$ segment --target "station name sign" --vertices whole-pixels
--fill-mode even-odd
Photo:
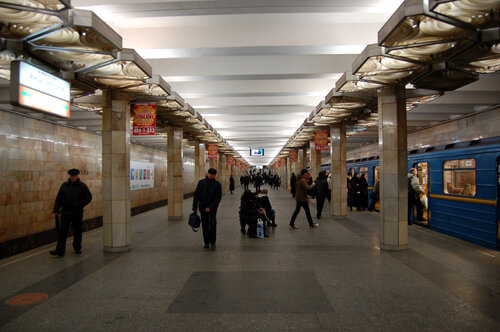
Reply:
[[[70,100],[71,96],[70,83],[25,62],[21,61],[13,61],[11,64],[11,78],[10,99],[12,104],[16,106],[24,107],[65,118],[70,118]]]

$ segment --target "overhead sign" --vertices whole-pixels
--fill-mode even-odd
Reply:
[[[218,149],[216,144],[209,144],[207,147],[208,154],[208,158],[218,158]]]
[[[324,130],[325,131],[318,131],[314,132],[314,138],[315,150],[318,151],[327,151],[329,150],[328,145],[328,131]]]
[[[264,156],[264,149],[250,149],[250,156]]]
[[[66,118],[70,117],[70,106],[71,94],[70,83],[25,62],[21,61],[13,61],[11,64],[11,73],[10,96],[11,103],[16,106],[20,106]]]
[[[156,104],[135,104],[133,110],[133,135],[136,136],[141,135],[139,136],[150,135],[155,135],[156,113]]]
[[[154,164],[152,163],[138,162],[134,161],[130,161],[130,190],[137,190],[141,189],[154,188]]]

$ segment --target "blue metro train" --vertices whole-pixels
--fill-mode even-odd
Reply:
[[[434,230],[496,250],[500,250],[500,137],[493,138],[410,151],[408,155],[408,169],[413,167],[417,169],[420,182],[428,198],[428,207],[424,212],[424,218],[428,220],[422,224]],[[379,176],[379,156],[349,161],[347,165],[348,172],[355,173],[363,173],[367,174],[370,192]],[[330,169],[330,165],[323,165],[322,169]]]

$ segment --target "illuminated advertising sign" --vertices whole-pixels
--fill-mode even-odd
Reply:
[[[156,104],[135,104],[133,110],[133,136],[155,135],[156,113]]]
[[[11,66],[10,101],[14,105],[44,112],[61,117],[67,118],[70,117],[70,100],[71,96],[70,83],[63,80],[25,62],[19,61],[12,61]]]

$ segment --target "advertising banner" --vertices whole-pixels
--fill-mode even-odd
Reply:
[[[234,165],[234,156],[227,156],[227,157],[226,161],[227,165]]]
[[[329,131],[326,130],[322,131],[318,131],[314,133],[314,137],[315,149],[317,151],[327,151],[329,150],[328,145],[328,132]]]
[[[298,151],[296,150],[293,150],[289,151],[289,158],[290,162],[297,162],[298,160]]]
[[[156,104],[135,104],[133,110],[133,136],[155,135],[156,113]]]
[[[154,164],[152,163],[130,161],[130,190],[137,190],[141,189],[154,188]]]
[[[207,147],[208,154],[208,158],[218,158],[218,149],[216,144],[209,144]]]
[[[240,160],[236,160],[235,164],[236,168],[239,168],[241,165],[241,161]]]
[[[281,158],[280,161],[280,166],[286,166],[287,162],[286,158]]]

